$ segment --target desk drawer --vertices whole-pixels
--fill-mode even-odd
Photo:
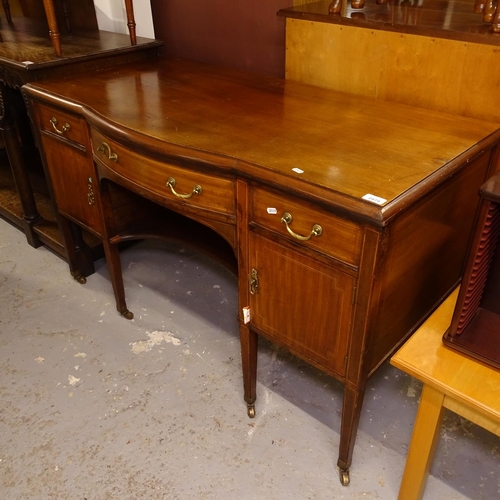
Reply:
[[[39,125],[42,131],[50,132],[60,137],[77,143],[85,146],[86,142],[85,139],[87,135],[86,124],[84,120],[76,116],[64,112],[46,105],[38,105],[39,119]]]
[[[339,217],[320,209],[304,203],[299,200],[262,189],[253,189],[252,194],[252,204],[250,220],[262,227],[277,233],[288,239],[340,260],[347,264],[357,266],[360,258],[363,229],[355,223]],[[293,236],[287,229],[287,225],[282,221],[284,214],[289,214],[292,221],[287,223],[289,230],[298,236]],[[319,229],[315,226],[320,226],[320,235],[311,234],[314,229]]]
[[[167,204],[177,203],[226,215],[235,216],[235,189],[233,180],[217,177],[194,170],[186,169],[146,157],[125,147],[93,130],[92,134],[92,145],[94,156],[116,174],[144,189],[149,191],[158,196]]]

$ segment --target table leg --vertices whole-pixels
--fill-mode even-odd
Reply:
[[[55,52],[57,56],[61,56],[62,54],[60,37],[60,33],[58,27],[53,0],[43,0],[46,15],[49,28],[49,35],[52,41],[53,47]]]
[[[91,249],[86,244],[83,238],[82,231],[80,227],[62,215],[58,215],[58,222],[63,237],[66,255],[71,274],[75,280],[82,284],[86,283],[86,277],[94,273],[95,271]]]
[[[416,418],[414,428],[398,498],[398,500],[418,500],[422,499],[425,488],[428,475],[439,438],[444,411],[443,403],[444,399],[444,394],[428,385],[424,385]]]
[[[129,31],[132,46],[137,44],[136,33],[136,26],[132,0],[125,0],[125,4],[127,17],[127,24]]]
[[[344,389],[339,452],[339,457],[337,462],[340,472],[340,478],[342,486],[347,486],[350,481],[349,468],[351,464],[353,452],[364,396],[366,384],[366,379],[357,387],[351,387],[347,382]]]
[[[127,309],[121,262],[118,245],[118,241],[111,243],[111,238],[117,235],[117,228],[113,210],[113,206],[109,189],[109,184],[106,180],[100,181],[100,194],[102,210],[104,221],[103,233],[102,237],[103,247],[112,285],[118,312],[127,319],[131,320],[134,316],[132,312]]]
[[[246,325],[242,324],[240,326],[240,339],[241,347],[242,365],[244,388],[244,399],[247,405],[248,416],[252,419],[255,415],[256,385],[257,367],[257,358],[258,336],[255,332],[252,332]]]

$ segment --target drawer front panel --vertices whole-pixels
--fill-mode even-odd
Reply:
[[[143,156],[107,138],[96,131],[92,131],[92,145],[94,156],[114,172],[141,187],[148,190],[161,197],[164,202],[185,204],[194,207],[226,215],[235,216],[235,189],[233,180],[216,177],[193,170],[186,169]]]
[[[252,195],[252,207],[250,220],[263,227],[278,233],[290,240],[301,243],[305,246],[335,258],[349,265],[358,266],[361,252],[363,230],[360,226],[353,222],[343,219],[325,211],[311,207],[296,199],[292,199],[263,189],[254,189]],[[290,231],[303,238],[311,237],[307,240],[299,239],[287,230],[287,226],[282,220],[284,214],[289,214],[292,220],[288,224]],[[317,229],[318,224],[321,228],[321,235],[310,234]]]
[[[46,105],[38,105],[39,117],[41,130],[53,133],[62,138],[84,145],[86,144],[85,139],[87,135],[86,126],[86,122],[82,119]]]

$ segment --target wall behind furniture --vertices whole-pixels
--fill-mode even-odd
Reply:
[[[285,32],[285,19],[276,15],[279,9],[293,5],[293,0],[151,0],[151,4],[156,37],[166,43],[161,54],[197,60],[279,77],[284,76]]]
[[[105,31],[110,31],[118,33],[128,33],[125,5],[123,0],[94,0],[94,5],[99,29]],[[150,0],[133,0],[133,5],[136,24],[136,35],[148,38],[160,38],[155,36],[153,24]]]
[[[96,29],[97,25],[94,7],[92,0],[73,0],[67,3],[69,14],[70,23],[73,28]],[[46,16],[44,6],[42,0],[9,0],[12,16],[22,16],[46,21]],[[60,30],[64,33],[65,22],[63,16],[62,3],[55,1],[54,4]]]

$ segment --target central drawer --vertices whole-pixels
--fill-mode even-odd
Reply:
[[[93,156],[115,174],[138,187],[140,191],[148,191],[160,198],[165,205],[180,204],[226,216],[235,217],[235,191],[234,180],[215,176],[211,174],[172,165],[143,155],[128,148],[92,129],[91,133]]]

